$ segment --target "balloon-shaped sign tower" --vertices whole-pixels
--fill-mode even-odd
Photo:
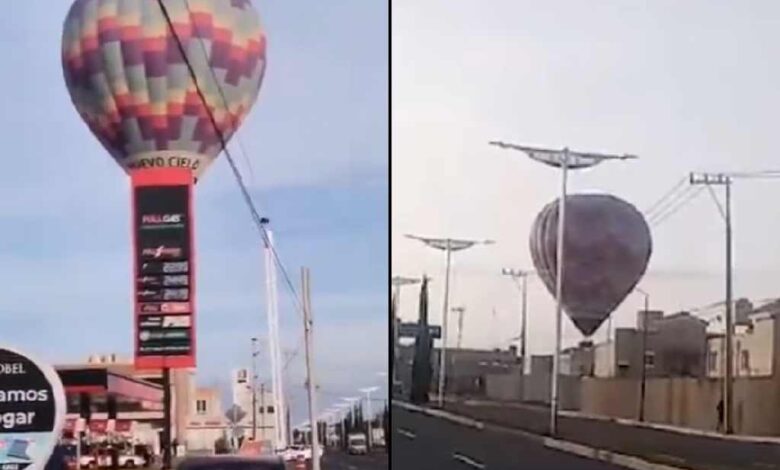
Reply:
[[[65,20],[62,44],[62,63],[67,87],[76,110],[113,159],[132,177],[135,257],[136,366],[143,368],[195,367],[194,304],[194,260],[191,201],[192,185],[200,178],[241,124],[257,98],[266,68],[266,39],[257,14],[249,0],[75,0]]]
[[[635,287],[645,272],[652,250],[650,230],[642,214],[630,204],[612,195],[594,194],[579,194],[566,197],[566,220],[564,238],[564,267],[562,301],[563,308],[581,333],[586,336],[592,335],[602,323]],[[533,262],[538,273],[549,291],[554,295],[556,283],[558,204],[558,199],[544,207],[537,217],[531,231],[530,246]]]

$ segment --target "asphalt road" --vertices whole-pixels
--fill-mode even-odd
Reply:
[[[685,435],[663,430],[624,425],[615,422],[595,420],[579,417],[560,416],[559,421],[558,437],[564,440],[643,458],[651,461],[674,466],[705,470],[741,470],[745,469],[780,470],[780,446],[772,444],[741,442],[697,435]],[[509,427],[522,429],[536,434],[547,435],[549,428],[549,411],[546,407],[483,402],[469,403],[445,403],[445,408],[457,414],[478,420]]]
[[[368,455],[357,455],[353,456],[343,452],[329,449],[322,458],[322,470],[387,470],[389,467],[389,455],[383,451],[372,453]],[[396,467],[394,463],[394,468],[404,468],[402,467]]]
[[[545,448],[542,444],[522,437],[486,429],[478,430],[419,413],[411,412],[398,407],[392,407],[392,458],[393,468],[408,470],[426,470],[437,469],[460,470],[571,470],[625,470],[620,467]]]

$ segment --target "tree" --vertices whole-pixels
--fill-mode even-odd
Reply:
[[[431,356],[431,352],[433,348],[433,340],[430,334],[428,323],[428,278],[424,275],[420,292],[418,329],[415,344],[415,350],[412,369],[412,387],[410,399],[413,403],[420,404],[424,404],[428,402],[432,373]]]
[[[234,404],[229,408],[225,414],[225,416],[230,423],[235,426],[243,420],[247,415],[245,411],[238,405]]]

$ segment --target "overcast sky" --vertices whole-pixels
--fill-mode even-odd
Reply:
[[[494,246],[472,248],[455,256],[452,304],[466,307],[464,347],[506,347],[520,329],[517,288],[499,273],[502,267],[533,268],[528,247],[529,228],[539,210],[559,195],[560,172],[527,159],[523,154],[489,147],[487,141],[498,140],[559,148],[638,154],[638,161],[609,163],[571,175],[570,192],[593,191],[614,193],[645,211],[690,171],[780,170],[777,148],[777,110],[780,103],[780,3],[769,1],[551,1],[496,0],[489,2],[433,0],[394,0],[392,34],[392,271],[394,275],[432,275],[431,304],[433,322],[441,322],[444,255],[403,237],[403,233],[497,240]],[[647,274],[640,284],[651,296],[651,306],[671,312],[721,301],[724,297],[724,224],[710,195],[705,191],[665,221],[652,225],[654,251]],[[735,297],[759,299],[777,296],[780,259],[778,204],[780,180],[734,182]],[[529,282],[529,347],[532,354],[552,351],[554,303],[540,280]],[[615,326],[632,326],[644,298],[631,293],[614,315]],[[403,289],[401,317],[416,318],[417,288]],[[565,346],[582,339],[572,323],[564,321]],[[451,322],[450,339],[456,338],[455,322]],[[603,341],[605,326],[594,337]]]
[[[311,267],[317,370],[324,407],[359,388],[387,381],[375,373],[387,369],[387,201],[388,188],[387,15],[385,3],[345,0],[326,4],[312,0],[299,2],[255,1],[268,35],[268,67],[260,99],[239,134],[249,159],[234,145],[234,153],[262,212],[270,216],[277,235],[278,250],[295,284],[299,284],[301,265]],[[5,91],[0,117],[3,169],[0,173],[0,283],[0,343],[11,343],[55,363],[79,361],[94,353],[132,354],[131,260],[129,180],[80,120],[72,105],[61,76],[60,53],[61,27],[71,0],[29,0],[14,3],[13,14],[0,15],[0,85]],[[266,336],[262,245],[225,160],[221,158],[197,185],[195,205],[198,257],[198,378],[201,383],[226,383],[232,367],[249,365],[251,335]],[[280,318],[284,350],[299,352],[288,370],[296,422],[306,413],[303,400],[302,323],[280,278]],[[267,377],[267,354],[261,355],[261,376]]]

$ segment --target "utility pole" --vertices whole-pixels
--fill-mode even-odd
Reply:
[[[320,451],[319,440],[316,423],[316,399],[315,390],[316,386],[314,374],[313,353],[313,335],[312,331],[313,327],[310,292],[310,280],[309,269],[304,267],[302,270],[302,287],[304,322],[305,338],[306,369],[307,375],[307,389],[309,409],[309,420],[311,425],[312,445],[312,470],[320,470]]]
[[[257,345],[257,337],[251,338],[252,350],[252,378],[251,382],[252,398],[252,437],[253,441],[257,441],[257,381],[258,377],[257,370],[257,365],[256,363],[258,354]]]
[[[533,273],[532,271],[504,268],[501,273],[504,275],[510,276],[521,291],[521,319],[520,348],[521,366],[522,374],[525,375],[526,361],[527,335],[527,277]]]
[[[261,439],[264,439],[265,437],[266,420],[265,417],[266,413],[265,396],[266,393],[265,388],[265,383],[261,382],[260,385],[260,419]],[[276,409],[275,412],[279,412]]]
[[[732,236],[731,213],[731,177],[725,174],[698,173],[690,173],[690,185],[705,185],[709,187],[716,185],[725,186],[725,210],[720,209],[725,220],[726,230],[726,302],[725,323],[726,333],[725,337],[726,345],[726,361],[723,393],[724,415],[724,430],[727,435],[733,433],[733,337],[734,330],[733,325],[732,258]]]
[[[559,386],[560,360],[562,337],[562,315],[563,311],[562,300],[564,264],[565,255],[564,251],[565,217],[567,190],[567,179],[569,170],[576,170],[594,166],[606,160],[625,160],[638,158],[636,156],[625,154],[621,155],[571,151],[567,148],[559,149],[546,149],[494,141],[489,144],[505,149],[519,150],[535,161],[561,169],[561,194],[558,206],[556,265],[556,283],[555,296],[556,300],[555,349],[553,357],[553,368],[551,382],[550,433],[554,436],[557,432],[557,420],[559,404]]]
[[[163,412],[164,416],[163,437],[162,448],[163,446],[163,455],[162,470],[170,470],[172,467],[172,434],[171,411],[171,387],[170,368],[165,367],[162,369],[163,395]]]
[[[641,363],[641,380],[640,393],[639,416],[639,421],[644,422],[646,386],[646,371],[647,367],[646,360],[648,324],[649,302],[649,295],[643,290],[636,286],[635,290],[644,296],[644,311],[642,323],[642,342],[641,350],[642,354]]]
[[[406,237],[412,239],[420,241],[432,248],[444,251],[446,263],[443,308],[442,334],[439,357],[438,386],[438,406],[443,408],[443,402],[445,390],[446,362],[446,353],[448,329],[449,297],[449,284],[451,265],[451,257],[453,251],[462,251],[478,244],[489,245],[495,242],[491,240],[468,240],[445,238],[433,238],[421,237],[407,234]]]

